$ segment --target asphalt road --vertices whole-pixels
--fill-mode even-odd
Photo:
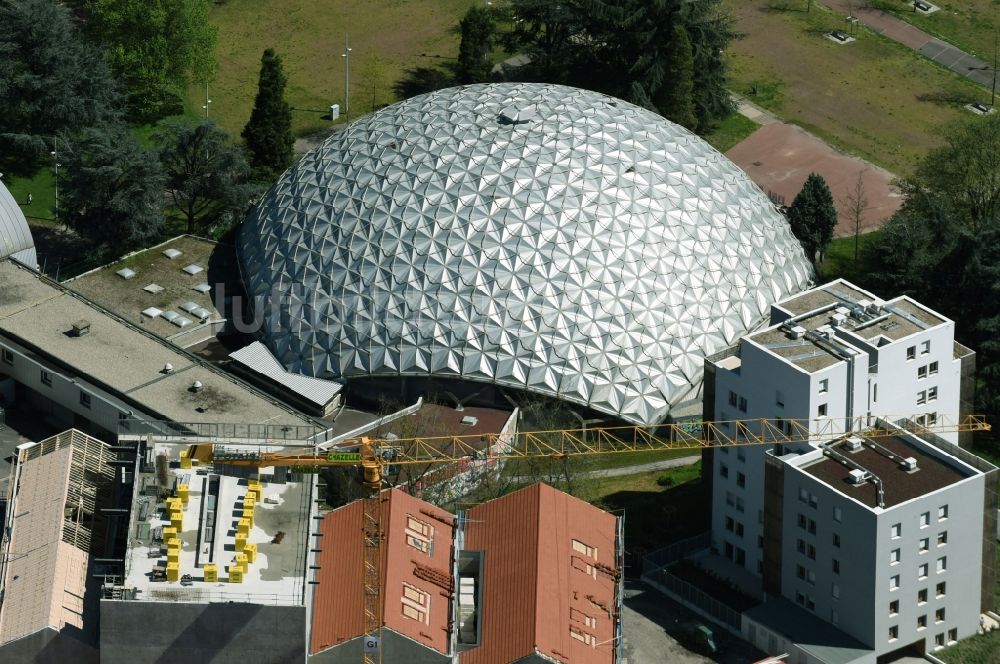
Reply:
[[[659,592],[635,580],[627,580],[623,610],[624,664],[707,664],[713,662],[721,664],[749,664],[765,656],[747,643],[730,635]],[[690,620],[704,622],[712,627],[721,650],[720,654],[711,658],[689,651],[677,642],[676,637],[682,624]]]

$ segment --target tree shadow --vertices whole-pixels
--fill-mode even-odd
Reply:
[[[401,100],[449,87],[455,85],[454,75],[450,72],[434,67],[418,66],[406,70],[403,77],[394,83],[392,87],[394,94]]]
[[[93,244],[82,238],[72,230],[56,225],[37,223],[28,221],[38,257],[39,266],[46,275],[57,280],[62,280],[83,272],[90,268],[101,264],[103,256],[102,252],[97,252]]]

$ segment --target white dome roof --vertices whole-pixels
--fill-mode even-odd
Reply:
[[[701,139],[647,110],[595,92],[543,84],[490,84],[446,89],[398,103],[357,121],[308,154],[278,180],[242,226],[238,243],[248,292],[257,299],[280,293],[280,299],[256,306],[263,317],[266,342],[291,371],[340,379],[364,376],[415,375],[464,378],[551,395],[638,423],[661,422],[673,405],[698,395],[704,356],[721,350],[764,319],[770,303],[808,286],[813,271],[784,219],[745,174]]]
[[[25,218],[18,204],[2,182],[0,182],[0,260],[10,256],[33,269],[37,269],[37,257],[29,227]]]

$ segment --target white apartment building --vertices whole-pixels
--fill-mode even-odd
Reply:
[[[980,591],[995,578],[992,534],[995,530],[994,509],[984,509],[984,502],[995,501],[996,469],[953,445],[966,442],[958,433],[915,436],[901,430],[897,436],[863,441],[858,448],[844,453],[844,437],[880,419],[887,423],[908,419],[918,424],[952,422],[971,411],[975,354],[954,340],[954,322],[905,296],[885,301],[840,279],[772,305],[770,326],[742,338],[737,345],[705,360],[704,418],[716,421],[766,419],[790,433],[793,421],[817,434],[813,441],[777,446],[722,447],[704,451],[703,474],[712,498],[712,547],[759,578],[765,595],[784,597],[862,643],[875,656],[905,647],[930,650],[976,632],[980,610],[993,607],[993,593]],[[854,486],[851,474],[865,479]]]
[[[919,422],[935,423],[942,416],[954,419],[964,410],[961,390],[963,371],[969,371],[975,355],[954,341],[954,322],[904,296],[886,302],[840,279],[771,305],[771,326],[743,337],[738,345],[705,360],[705,418],[713,421],[767,419],[791,431],[791,420],[816,430],[846,432],[858,417],[912,418]],[[763,573],[762,551],[764,491],[763,479],[764,447],[749,447],[708,453],[703,468],[711,468],[713,542],[726,556],[755,573]],[[946,439],[957,443],[958,434],[945,434]],[[792,447],[806,450],[808,443]]]

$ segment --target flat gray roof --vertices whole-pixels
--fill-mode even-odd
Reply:
[[[782,597],[768,599],[769,600],[745,612],[746,616],[771,631],[780,634],[800,648],[808,652],[826,664],[851,664],[860,658],[870,656],[872,651],[863,644],[805,609]]]
[[[9,261],[0,263],[0,332],[61,363],[115,392],[139,402],[145,409],[176,422],[237,423],[259,423],[312,426],[313,421],[288,407],[264,397],[233,377],[214,371],[195,361],[168,342],[161,341],[106,314],[82,299],[40,279],[37,275]],[[82,319],[90,322],[90,333],[80,337],[70,335],[72,323]],[[196,379],[206,386],[200,393],[192,393],[188,389]],[[174,366],[171,374],[161,373],[167,362]]]

